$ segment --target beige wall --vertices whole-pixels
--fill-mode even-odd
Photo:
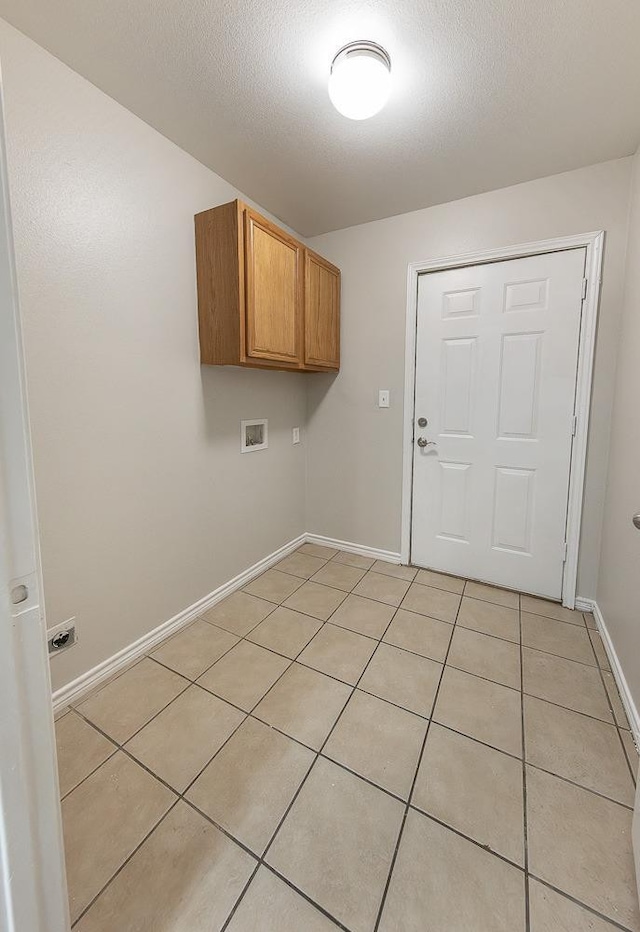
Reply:
[[[496,191],[490,193],[316,237],[310,244],[342,268],[343,277],[342,369],[338,376],[322,376],[310,383],[308,403],[308,469],[307,522],[309,531],[393,551],[400,551],[404,351],[407,266],[411,262],[601,229],[606,230],[605,261],[598,338],[578,586],[581,597],[594,596],[597,574],[610,418],[624,267],[631,159],[622,159]],[[391,406],[388,411],[376,408],[378,388],[391,390]]]
[[[60,686],[172,616],[304,530],[304,447],[291,444],[291,427],[305,424],[305,377],[298,374],[203,368],[198,363],[192,214],[237,196],[229,185],[23,36],[0,21],[0,45],[7,115],[10,183],[27,364],[48,625],[77,616],[80,644],[52,662],[54,685]],[[270,450],[239,455],[241,418],[269,417]]]
[[[640,611],[638,598],[640,567],[640,532],[631,525],[632,514],[640,511],[640,186],[640,153],[634,158],[633,197],[630,218],[625,290],[612,419],[609,468],[603,521],[601,562],[597,593],[597,600],[636,705],[640,706]]]

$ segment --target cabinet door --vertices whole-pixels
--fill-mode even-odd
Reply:
[[[245,212],[246,319],[246,352],[248,357],[298,366],[301,362],[302,316],[302,246],[290,236],[247,208]]]
[[[321,257],[307,250],[305,254],[305,361],[307,365],[338,369],[340,361],[340,271]]]

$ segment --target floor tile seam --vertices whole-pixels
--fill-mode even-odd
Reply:
[[[444,828],[488,854],[493,856],[519,871],[524,877],[526,873],[525,867],[521,864],[496,850],[488,844],[480,841],[454,825],[423,808],[414,803],[410,803],[409,808],[426,818]]]
[[[132,661],[126,663],[124,667],[110,675],[104,682],[99,684],[85,694],[83,694],[76,700],[69,701],[69,710],[78,711],[79,706],[98,695],[107,687],[111,685],[123,675],[131,670],[142,662],[147,655],[143,654]]]
[[[637,779],[637,772],[635,775],[633,767],[628,757],[627,752],[620,730],[615,712],[613,708],[613,704],[608,690],[604,673],[609,671],[604,671],[602,667],[598,665],[598,670],[600,678],[605,694],[610,713],[617,728],[619,740],[622,746],[624,756],[628,767],[635,787]],[[614,687],[618,686],[616,685],[614,677]],[[622,729],[626,731],[631,729]],[[625,716],[626,718],[626,709]]]
[[[523,831],[525,913],[525,932],[530,932],[531,926],[530,894],[529,885],[529,836],[528,813],[527,776],[527,757],[524,684],[524,652],[523,637],[522,600],[520,597],[519,602],[518,622],[519,626],[520,680],[520,702],[521,722],[522,776]]]
[[[107,890],[116,878],[142,847],[154,832],[180,802],[180,798],[176,798],[162,815],[115,871],[72,923],[70,927],[74,928]]]
[[[594,916],[610,924],[614,927],[622,932],[635,932],[631,928],[621,924],[615,919],[600,912],[588,904],[572,895],[568,892],[556,886],[538,875],[532,870],[529,875],[531,879],[553,891],[582,908]]]
[[[89,771],[89,772],[70,789],[60,796],[60,802],[61,804],[79,787],[99,770],[102,765],[107,763],[120,749],[119,745],[114,745],[109,755],[96,766]],[[101,732],[100,733],[102,737],[108,737]],[[91,724],[88,720],[86,724]]]
[[[447,662],[453,639],[453,635],[450,639],[441,669],[431,705],[430,714],[418,757],[405,807],[383,891],[373,931],[378,932],[382,918],[404,831],[413,796],[418,775],[424,754],[444,674],[447,667]],[[462,596],[458,604],[454,624],[454,629],[457,622],[462,603]]]

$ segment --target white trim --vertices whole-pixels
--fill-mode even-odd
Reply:
[[[118,652],[53,693],[53,706],[56,711],[72,702],[77,702],[82,696],[149,651],[159,643],[185,626],[226,597],[239,589],[307,541],[307,534],[302,534],[281,547],[163,623]]]
[[[603,616],[596,601],[580,599],[581,605],[589,604],[599,632],[611,667],[611,671],[619,692],[629,723],[636,745],[640,747],[640,716],[621,665]]]
[[[159,643],[175,633],[226,597],[242,587],[305,543],[310,543],[333,548],[392,563],[400,563],[400,553],[383,550],[313,534],[307,532],[300,535],[238,575],[124,648],[53,693],[53,708],[57,711],[80,698],[148,652]]]
[[[576,596],[574,606],[575,610],[584,612],[593,613],[594,600]]]
[[[401,558],[403,563],[409,563],[410,553],[415,375],[418,276],[423,273],[577,248],[586,248],[586,276],[588,280],[588,290],[582,309],[576,392],[575,410],[578,420],[572,451],[567,514],[567,555],[564,568],[562,598],[563,604],[573,609],[575,601],[589,418],[598,305],[600,291],[604,236],[603,230],[588,233],[545,240],[410,264],[408,268],[407,293],[405,360]]]
[[[392,563],[397,564],[401,563],[401,553],[374,548],[364,545],[340,540],[309,533],[307,533],[305,542],[336,549],[363,556],[381,560]]]

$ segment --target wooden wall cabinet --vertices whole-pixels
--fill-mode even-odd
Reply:
[[[195,218],[199,329],[201,362],[210,365],[233,365],[301,371],[334,371],[339,369],[340,270],[239,200],[230,203],[197,214]]]

